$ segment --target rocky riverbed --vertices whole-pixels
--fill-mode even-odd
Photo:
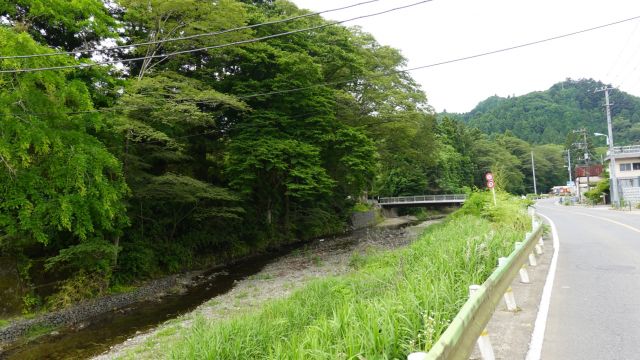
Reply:
[[[372,251],[387,250],[404,246],[416,239],[425,228],[442,220],[424,221],[418,225],[399,229],[388,228],[366,229],[347,236],[335,239],[320,239],[269,264],[259,273],[237,282],[232,290],[203,304],[190,313],[167,322],[156,328],[129,338],[124,342],[113,347],[107,352],[94,358],[101,360],[121,358],[142,359],[154,359],[166,357],[165,348],[178,335],[181,328],[189,327],[194,320],[199,317],[215,320],[223,320],[238,314],[246,313],[258,307],[266,301],[285,297],[311,280],[316,278],[343,274],[350,270],[349,263],[355,253],[366,253]]]
[[[401,217],[382,223],[380,227],[359,230],[344,236],[319,239],[296,249],[283,256],[273,254],[232,265],[223,271],[215,270],[188,273],[164,278],[152,281],[134,291],[91,300],[61,311],[45,314],[32,319],[22,319],[0,329],[0,359],[71,359],[86,358],[112,348],[100,358],[113,358],[146,344],[151,354],[148,358],[154,358],[154,344],[160,338],[159,334],[167,334],[178,326],[188,326],[196,315],[214,319],[223,319],[256,307],[267,300],[284,297],[313,278],[341,274],[349,270],[349,263],[354,253],[396,248],[405,245],[414,240],[423,228],[437,221],[428,221],[417,226],[398,228],[404,224],[417,221],[410,217]],[[165,322],[162,326],[155,328],[157,324]]]
[[[16,321],[0,330],[0,352],[5,347],[16,341],[35,328],[57,328],[63,326],[80,329],[86,326],[91,319],[105,312],[115,309],[122,309],[134,303],[160,297],[170,291],[173,292],[180,291],[180,288],[189,284],[194,276],[194,272],[177,276],[172,276],[152,281],[134,291],[112,295],[84,302],[70,308],[41,315],[34,318]]]

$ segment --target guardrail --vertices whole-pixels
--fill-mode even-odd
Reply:
[[[397,204],[410,203],[433,202],[444,202],[448,201],[455,202],[461,202],[467,200],[467,195],[463,194],[452,194],[448,195],[424,195],[416,196],[394,197],[388,197],[380,198],[378,201],[379,204]]]
[[[505,301],[509,311],[517,311],[514,297],[510,285],[517,274],[520,274],[520,281],[528,284],[529,278],[524,264],[528,261],[531,266],[537,266],[534,252],[542,255],[542,224],[535,219],[535,211],[531,207],[529,212],[532,217],[532,233],[527,233],[524,242],[515,244],[515,249],[508,257],[500,259],[498,267],[481,286],[475,285],[470,285],[470,297],[453,320],[447,329],[428,353],[413,353],[408,356],[408,360],[463,359],[468,359],[473,350],[476,343],[478,343],[482,358],[486,360],[494,360],[494,356],[490,341],[485,328],[502,297]]]

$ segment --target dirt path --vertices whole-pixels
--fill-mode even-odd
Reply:
[[[368,251],[387,250],[404,246],[415,240],[425,228],[443,220],[433,220],[403,229],[377,228],[360,230],[349,236],[336,239],[323,239],[315,241],[301,250],[294,252],[267,266],[257,274],[238,282],[234,289],[205,303],[192,312],[167,322],[148,332],[139,334],[116,346],[106,353],[94,358],[102,360],[120,358],[143,359],[154,359],[166,357],[164,350],[167,343],[171,343],[178,335],[180,329],[189,327],[194,319],[201,316],[213,320],[222,320],[238,314],[246,313],[258,307],[266,301],[285,297],[311,280],[316,278],[343,274],[349,271],[350,259],[354,253],[364,253]]]

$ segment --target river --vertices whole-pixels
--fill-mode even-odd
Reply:
[[[327,239],[319,239],[311,243],[291,247],[277,254],[271,254],[239,263],[221,270],[214,270],[204,273],[194,286],[189,286],[184,292],[160,297],[156,300],[137,303],[128,307],[107,312],[82,324],[71,327],[48,331],[47,335],[42,336],[0,353],[1,359],[79,359],[88,358],[107,351],[113,346],[141,333],[149,330],[168,320],[192,311],[205,302],[228,292],[244,280],[258,273],[266,266],[280,263],[280,267],[289,267],[288,272],[297,272],[315,265],[314,274],[322,273],[322,264],[330,264],[325,266],[325,270],[331,270],[331,275],[338,268],[336,264],[341,263],[345,270],[348,268],[348,259],[352,252],[361,250],[372,244],[377,247],[392,248],[404,245],[412,241],[423,228],[433,222],[425,222],[420,225],[407,228],[403,226],[388,228],[372,228],[355,231],[348,235]],[[298,261],[295,266],[285,260],[297,257],[308,260],[306,265],[300,266]],[[282,275],[283,271],[279,269],[278,274]]]

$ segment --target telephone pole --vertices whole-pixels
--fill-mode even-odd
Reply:
[[[571,149],[569,149],[568,151],[567,149],[568,161],[568,168],[569,178],[569,182],[573,182],[572,176],[571,161]]]
[[[611,181],[611,204],[617,207],[619,206],[619,202],[618,183],[616,175],[616,164],[615,160],[613,134],[612,130],[611,109],[612,104],[609,99],[609,90],[613,89],[606,86],[596,90],[596,92],[605,92],[605,103],[607,120],[609,143],[609,148],[610,164],[609,168]]]
[[[537,186],[536,181],[535,168],[534,155],[533,151],[531,151],[531,156],[532,168],[533,180],[534,192],[537,196]]]
[[[583,142],[574,143],[573,145],[578,149],[583,151],[584,161],[585,166],[586,184],[586,191],[590,191],[590,165],[589,158],[590,160],[589,148],[587,138],[587,132],[585,128],[578,130],[573,130],[573,133],[576,133],[582,135]],[[578,184],[578,195],[580,199],[580,190]],[[577,176],[577,177],[579,181],[579,177]]]

